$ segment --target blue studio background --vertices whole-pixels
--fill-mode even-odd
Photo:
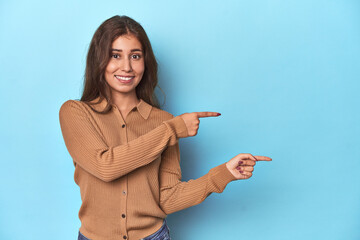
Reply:
[[[61,104],[67,100],[80,98],[87,51],[92,35],[101,23],[114,15],[128,15],[142,24],[148,34],[159,64],[159,84],[166,96],[158,89],[156,91],[163,108],[175,115],[197,111],[216,111],[222,113],[220,117],[202,119],[197,137],[180,139],[183,181],[200,177],[214,167],[241,153],[270,156],[274,161],[257,163],[252,179],[231,182],[221,194],[213,193],[203,203],[173,214],[167,218],[173,240],[223,239],[280,240],[320,239],[335,240],[360,240],[360,126],[359,96],[360,84],[360,2],[356,0],[324,0],[184,1],[114,1],[88,1],[0,0],[0,67],[2,112],[1,117],[1,160],[0,239],[76,239],[80,224],[78,213],[81,202],[79,189],[73,179],[74,166],[63,141],[59,124],[58,113]]]

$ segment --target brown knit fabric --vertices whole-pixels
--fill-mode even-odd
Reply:
[[[111,112],[104,115],[96,113],[85,103],[75,100],[68,100],[62,104],[59,113],[60,124],[65,144],[72,158],[75,167],[74,180],[80,188],[82,203],[79,212],[81,223],[80,232],[88,238],[95,240],[110,240],[127,239],[134,240],[143,238],[157,231],[161,226],[165,217],[169,214],[201,203],[213,192],[222,193],[228,183],[236,179],[226,167],[226,162],[211,169],[203,176],[197,179],[192,179],[186,182],[181,180],[180,155],[178,139],[189,135],[184,121],[180,116],[175,117],[170,113],[152,106],[140,98],[140,103],[129,112],[125,120],[114,103]],[[106,105],[105,99],[100,103],[92,106],[97,110],[102,110]]]

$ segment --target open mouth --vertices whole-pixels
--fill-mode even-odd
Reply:
[[[131,82],[134,78],[136,76],[125,76],[115,75],[115,76],[119,81],[123,83],[127,83]]]

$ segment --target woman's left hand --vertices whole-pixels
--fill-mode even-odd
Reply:
[[[228,169],[233,175],[235,177],[239,180],[240,179],[247,179],[251,177],[254,169],[254,167],[257,161],[272,161],[272,159],[268,157],[264,156],[254,156],[251,154],[241,153],[236,156],[230,160],[225,164]]]

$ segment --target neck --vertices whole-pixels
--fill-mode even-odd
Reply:
[[[140,101],[137,96],[135,92],[132,94],[120,94],[116,93],[112,95],[113,101],[113,102],[119,109],[124,110],[132,108],[137,105]]]

